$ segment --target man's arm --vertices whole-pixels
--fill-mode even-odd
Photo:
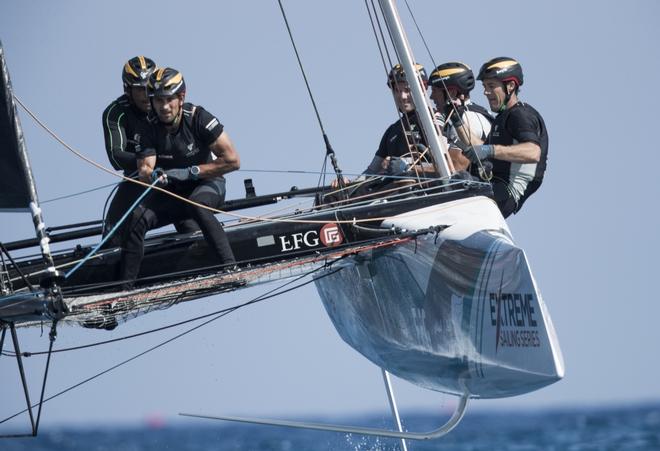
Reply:
[[[460,171],[467,170],[471,162],[467,157],[463,155],[462,149],[455,147],[449,147],[448,152],[449,156],[454,167],[455,171]]]
[[[102,114],[103,131],[106,151],[110,162],[115,170],[120,170],[133,171],[136,163],[136,157],[134,153],[125,151],[126,147],[128,143],[128,139],[125,128],[125,115],[118,103],[114,102]]]
[[[508,146],[500,145],[494,145],[494,153],[493,158],[516,163],[536,163],[540,161],[541,149],[537,143],[533,142],[524,142]]]
[[[469,143],[473,145],[479,145],[485,143],[482,141],[480,136],[476,136],[475,134],[471,132],[470,128],[463,122],[463,126],[455,127],[458,137],[462,142],[467,144]]]
[[[494,158],[515,163],[536,163],[540,161],[541,155],[540,141],[541,137],[541,126],[537,117],[521,107],[512,111],[507,121],[507,128],[513,137],[518,143],[509,146],[499,145],[494,145]]]
[[[150,155],[143,158],[137,158],[137,166],[140,180],[146,183],[151,183],[151,179],[156,163],[157,159],[156,155]]]
[[[386,172],[388,160],[377,155],[375,155],[372,160],[368,167],[364,170],[362,174],[369,175],[374,175]]]
[[[199,165],[200,171],[199,178],[214,178],[239,169],[240,167],[240,158],[234,146],[227,133],[224,130],[220,135],[209,147],[216,158],[211,162]]]

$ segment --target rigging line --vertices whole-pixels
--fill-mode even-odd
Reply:
[[[209,266],[193,270],[187,270],[169,273],[157,276],[142,277],[137,280],[144,282],[162,277],[200,275],[199,271],[203,271],[205,277],[211,276],[215,273],[214,269],[222,267],[223,265]],[[73,286],[71,291],[66,291],[64,295],[73,296],[77,293],[83,293],[89,289],[110,287],[122,282],[106,282],[102,283]],[[294,268],[301,264],[317,261],[314,255],[302,255],[300,259],[292,261],[279,265],[282,270]],[[263,266],[252,269],[246,269],[245,274],[269,274],[268,266]],[[253,263],[260,265],[264,263],[261,258],[255,258],[253,259],[248,259],[237,262],[241,265],[249,265]],[[349,245],[338,246],[344,249],[338,257],[351,253]],[[373,239],[357,248],[358,252],[366,245],[374,246],[373,242],[378,240]],[[296,251],[289,256],[298,257]]]
[[[125,220],[142,201],[155,185],[160,182],[157,177],[152,183],[134,202],[110,231],[81,261],[68,272],[64,275],[65,279],[69,278],[74,273],[96,253],[114,234]]]
[[[88,158],[70,146],[51,130],[28,108],[24,105],[18,97],[14,96],[17,102],[37,123],[55,139],[66,148],[80,158],[97,168],[114,176],[142,186],[146,188],[151,188],[191,205],[211,211],[215,213],[223,214],[240,219],[278,223],[322,224],[327,222],[322,220],[279,218],[265,218],[263,219],[259,216],[254,216],[242,215],[214,208],[195,202],[155,185],[150,185],[139,180],[135,180],[115,172]],[[388,219],[388,217],[376,218],[355,219],[337,222],[342,223],[350,224]],[[399,216],[414,216],[415,212],[407,212]],[[342,192],[342,188],[329,193],[329,194]],[[437,178],[442,180],[442,177]]]
[[[388,22],[384,19],[385,15],[382,6],[382,5],[379,1],[379,7],[383,21],[385,24],[385,29],[386,29],[389,36],[389,41],[392,45],[393,49],[393,51],[398,61],[400,62],[401,58],[395,45],[394,46],[394,41],[390,27]],[[383,38],[382,36],[383,42],[387,42],[383,35]],[[382,27],[381,29],[381,36],[382,34]],[[392,61],[390,58],[390,65]]]
[[[73,385],[41,401],[45,403],[80,386],[114,370],[153,351],[170,343],[206,325],[231,313],[236,310],[232,310],[218,315],[202,323],[172,337],[165,341],[151,347],[107,369]],[[27,408],[0,421],[0,425],[28,411]],[[341,267],[334,272],[327,274],[330,275],[341,270]],[[305,285],[314,281],[312,280],[305,282]]]
[[[369,6],[368,0],[365,0],[365,6],[366,6],[370,21],[374,35],[384,68],[385,74],[387,74],[388,70],[380,40],[378,39],[378,35],[375,27],[374,20],[372,16],[371,10]],[[375,10],[374,13],[375,15]]]
[[[408,0],[405,0],[405,3],[417,30],[424,45],[431,60],[434,67],[438,67],[429,48],[420,27],[417,22],[414,14],[409,4]],[[451,107],[453,113],[460,117],[459,113],[453,101],[454,100],[448,90],[444,80],[441,79],[443,86],[444,90],[451,102]],[[470,141],[466,144],[470,147],[473,147],[471,130],[467,129],[466,131]],[[480,173],[485,173],[485,170],[482,161],[478,159],[478,164],[480,169]],[[449,116],[445,119],[449,122]],[[468,125],[469,128],[469,122]]]
[[[401,111],[396,106],[396,102],[394,90],[394,85],[391,88],[396,110],[398,115],[407,145],[410,148],[411,144],[405,131],[407,130],[411,130],[411,125],[408,116]],[[374,0],[371,0],[372,6],[374,10],[374,15],[378,24],[381,38],[384,47],[387,53],[388,61],[391,67],[393,67],[392,61],[389,54],[387,51],[387,41],[384,36],[380,20],[375,7]],[[384,20],[391,44],[393,41],[392,34],[388,22]],[[397,46],[392,46],[397,57],[400,60],[396,47]],[[382,5],[379,4],[382,17],[383,14]],[[414,75],[421,84],[418,74],[414,74]],[[386,66],[385,67],[386,74],[388,74],[388,70]],[[413,142],[413,144],[419,144],[421,143]],[[379,38],[376,36],[377,42]],[[419,177],[416,170],[416,175]]]
[[[125,336],[72,347],[53,350],[52,353],[58,353],[84,349],[109,344],[142,336],[180,326],[216,315],[228,313],[243,307],[267,300],[294,290],[303,287],[312,281],[308,281],[280,292],[277,292],[288,285],[292,284],[324,268],[320,267],[305,273],[248,301],[232,306],[199,316],[191,318],[167,325],[141,332]],[[48,353],[47,351],[27,352],[25,351],[20,354],[24,357],[29,357],[43,355]],[[8,356],[16,356],[10,350],[8,354],[2,353]]]
[[[396,187],[376,193],[365,194],[357,197],[354,199],[363,199],[360,203],[367,203],[371,201],[367,198],[380,194],[380,195],[398,191],[400,187]],[[387,219],[387,217],[382,217],[380,218],[370,218],[367,220],[361,220],[351,221],[353,220],[340,221],[341,223],[354,224],[365,222],[375,221]],[[74,265],[81,260],[76,260],[64,264],[58,265],[55,269],[62,269]],[[391,200],[398,200],[397,198],[405,197],[408,194],[395,194],[387,198]],[[355,185],[351,185],[351,188],[356,188],[368,182],[373,179],[367,179]],[[27,274],[27,277],[32,277],[41,273],[45,272],[45,270],[40,270],[35,272]],[[436,187],[430,187],[421,189],[420,193],[433,190]],[[330,206],[334,204],[340,203],[340,201],[324,204]],[[463,183],[458,181],[450,182],[450,185]],[[424,182],[416,183],[415,185],[423,186]],[[110,286],[111,284],[102,284],[98,286]],[[472,182],[475,184],[481,184],[485,182]],[[16,277],[10,280],[13,281],[20,279]],[[171,273],[167,275],[174,275],[179,273]],[[179,274],[182,274],[188,273],[184,271]],[[97,254],[92,258],[98,258]],[[410,214],[405,214],[408,216],[414,216]],[[210,269],[214,267],[209,267],[206,269]],[[407,177],[399,177],[404,179]],[[118,282],[114,282],[113,284],[119,283]],[[21,289],[17,291],[24,291]],[[246,262],[252,261],[251,259]],[[89,286],[95,286],[95,284]],[[19,294],[14,295],[18,296]]]
[[[374,0],[371,0],[372,7],[374,12],[374,16],[379,30],[381,40],[386,53],[387,59],[388,65],[389,63],[389,68],[385,68],[386,74],[393,65],[392,61],[387,44],[387,40],[386,40],[383,32],[383,28],[375,5]],[[382,8],[379,8],[381,12],[382,17]],[[396,49],[393,50],[396,52]],[[391,34],[390,37],[391,39]]]
[[[327,158],[330,158],[332,166],[337,178],[337,182],[340,188],[344,188],[344,182],[341,169],[340,168],[333,149],[323,126],[319,112],[310,87],[308,81],[301,59],[294,40],[282,2],[282,0],[278,0],[278,3],[296,56],[311,101],[321,130],[326,149],[326,154],[323,165],[324,171],[327,163]],[[324,177],[320,177],[321,180]]]
[[[436,64],[432,54],[421,30],[418,24],[410,6],[408,0],[405,0],[405,3],[417,30],[420,36],[429,56],[434,67],[437,67],[437,64]]]
[[[262,219],[260,216],[251,216],[238,214],[231,212],[218,209],[193,201],[177,194],[157,186],[152,186],[152,188],[164,194],[199,208],[205,209],[215,213],[222,214],[240,219],[269,222],[272,223],[289,223],[312,224],[324,224],[326,221],[318,220],[285,219],[275,218]],[[124,176],[109,169],[85,156],[62,140],[60,137],[51,130],[28,108],[24,105],[18,97],[14,96],[17,102],[42,128],[67,149],[83,160],[100,170],[122,179],[142,186],[148,189],[151,185],[147,183]],[[349,221],[346,223],[361,222],[367,222],[371,219],[364,220]],[[334,191],[334,193],[341,192],[341,189]]]
[[[443,132],[435,121],[434,122],[435,127],[435,131],[437,135],[445,138],[446,139]],[[431,103],[428,94],[425,93],[425,95],[431,111],[431,115],[434,116],[434,109],[431,105]],[[390,39],[391,43],[393,41],[392,33],[389,27],[389,25],[386,20],[385,22],[386,28],[388,32]],[[408,8],[410,13],[413,18],[413,22],[414,20],[416,25],[417,25],[413,13],[412,15],[412,11],[409,6]],[[421,85],[423,86],[423,84],[418,74],[415,74],[416,77]],[[426,47],[426,43],[422,34],[421,35],[421,30],[418,29],[424,43]],[[400,56],[399,56],[395,45],[394,49],[397,55],[397,57],[400,61]],[[449,163],[451,163],[451,159],[449,159],[449,155],[445,153],[446,158],[447,158]],[[434,65],[435,65],[435,63],[433,58],[429,50],[429,54]],[[425,134],[423,128],[422,129],[422,135],[425,136]],[[384,14],[381,5],[381,14]],[[405,120],[408,121],[408,117],[405,117]],[[449,147],[449,143],[447,139],[447,144]],[[450,170],[454,170],[451,167],[450,165],[450,169]],[[445,91],[447,92],[446,88],[446,84],[445,87]],[[444,80],[442,80],[444,86]],[[428,48],[427,46],[427,50],[428,52]],[[406,139],[407,141],[407,136]],[[447,149],[448,151],[448,146]]]
[[[311,89],[309,85],[305,70],[304,69],[289,25],[286,14],[283,7],[281,0],[277,0],[286,26],[294,51],[304,80],[311,101],[320,127],[323,134],[325,135],[325,132],[318,109],[315,102]]]
[[[119,184],[117,184],[111,191],[107,196],[103,207],[101,219],[101,225],[102,235],[106,230],[106,217],[108,205],[110,201],[110,200],[113,196],[118,190],[119,186]]]
[[[379,38],[374,24],[374,20],[371,13],[371,9],[369,7],[368,0],[365,0],[365,5],[367,9],[374,34],[375,39],[377,44],[383,65],[386,78],[388,75],[388,68],[384,57],[383,52]],[[379,29],[381,33],[381,37],[383,42],[383,46],[387,54],[388,61],[390,62],[390,67],[392,67],[391,61],[385,39],[382,33],[382,28],[375,7],[374,0],[371,0],[372,7],[374,11],[374,15],[378,23]],[[417,168],[414,168],[418,183],[421,175],[418,172]],[[400,120],[402,120],[402,115],[397,110]],[[404,136],[407,142],[407,137],[404,132]],[[410,146],[409,142],[406,143]],[[403,128],[403,122],[402,125]],[[404,130],[405,133],[405,127]]]
[[[40,201],[41,204],[44,204],[53,202],[66,199],[71,198],[89,193],[107,188],[118,185],[116,182],[108,184],[93,188],[75,193],[54,198],[46,200]]]
[[[400,187],[396,187],[374,193],[369,193],[353,198],[356,199],[362,199],[361,203],[365,204],[371,202],[370,198],[380,195],[390,193],[394,193],[400,189]],[[338,221],[338,223],[347,224],[358,224],[364,222],[371,222],[388,219],[390,217],[377,217],[373,218],[367,218],[363,220],[352,220]],[[56,270],[71,266],[81,261],[79,259],[56,266]],[[374,179],[383,176],[374,176],[356,184],[350,186],[351,189],[356,188]],[[391,200],[397,200],[408,195],[407,192],[403,194],[394,194],[387,198]],[[423,212],[409,212],[399,215],[402,217],[413,217],[419,214],[426,214]],[[40,270],[26,275],[28,278],[45,272],[45,270]],[[419,192],[422,193],[436,189],[438,187],[428,187],[420,190]],[[464,181],[450,181],[449,185],[460,185]],[[340,201],[323,204],[329,206],[343,203]],[[414,186],[418,185],[423,186],[426,182],[416,182]],[[485,182],[478,182],[474,181],[475,186]],[[18,280],[19,276],[10,280],[13,281]],[[100,286],[108,286],[113,284],[104,284]],[[395,177],[405,179],[410,177]],[[176,273],[171,273],[167,275],[178,274]],[[209,270],[214,267],[208,267]],[[96,254],[93,258],[97,258]],[[354,204],[358,206],[359,204]]]
[[[11,283],[15,280],[21,279],[25,282],[26,286],[31,291],[36,290],[29,280],[24,274],[2,242],[0,242],[0,256],[2,256],[3,269],[6,269],[4,258],[5,254],[9,260],[12,264],[18,274],[18,278],[8,280],[10,287],[13,287]]]

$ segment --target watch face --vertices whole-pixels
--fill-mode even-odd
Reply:
[[[200,168],[197,166],[192,166],[190,169],[191,174],[195,176],[199,175],[200,171]]]

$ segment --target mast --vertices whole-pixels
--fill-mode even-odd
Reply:
[[[50,313],[57,317],[63,313],[63,304],[57,282],[63,275],[56,270],[49,246],[49,241],[38,200],[36,188],[27,152],[27,148],[18,116],[17,110],[3,48],[0,41],[0,69],[1,73],[0,110],[0,178],[4,180],[0,197],[0,211],[10,212],[25,211],[30,211],[41,252],[48,274],[42,279],[41,284],[44,288],[48,289],[52,295],[53,302],[50,306]]]
[[[438,172],[443,177],[449,177],[451,173],[444,156],[447,152],[446,144],[440,140],[434,124],[427,98],[426,93],[421,84],[414,66],[414,58],[399,16],[394,0],[378,0],[383,11],[384,17],[393,40],[395,48],[408,80],[419,120],[428,143]],[[408,74],[415,74],[414,78]]]

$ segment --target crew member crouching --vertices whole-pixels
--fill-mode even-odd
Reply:
[[[141,180],[150,184],[155,168],[163,169],[161,179],[168,190],[193,202],[218,209],[223,203],[225,196],[225,174],[240,169],[239,156],[223,126],[218,119],[200,106],[184,103],[186,88],[184,78],[180,72],[171,68],[159,68],[151,75],[147,86],[153,111],[140,134],[137,166]],[[159,192],[152,192],[145,201],[142,209],[137,209],[131,219],[130,230],[123,243],[120,275],[125,290],[131,288],[138,275],[144,250],[144,239],[147,230],[183,219],[192,218],[198,223],[208,244],[217,256],[219,264],[230,265],[236,262],[223,227],[211,211]]]

